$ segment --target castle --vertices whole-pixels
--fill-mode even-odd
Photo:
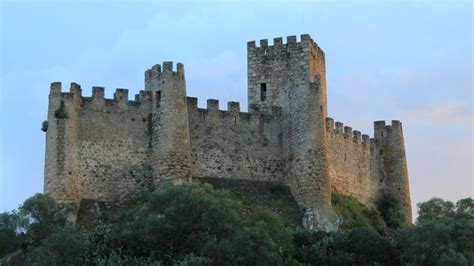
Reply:
[[[304,212],[303,225],[311,229],[336,230],[340,220],[331,207],[331,191],[352,196],[368,206],[373,206],[384,193],[390,193],[402,203],[407,220],[411,224],[411,209],[406,158],[401,122],[393,120],[389,126],[383,121],[374,122],[374,139],[327,117],[325,54],[308,34],[303,34],[298,42],[296,36],[288,36],[285,44],[281,38],[275,38],[272,45],[262,39],[258,45],[253,41],[247,43],[248,61],[248,112],[241,112],[239,102],[228,102],[226,111],[220,110],[218,100],[207,100],[207,109],[198,108],[196,98],[187,97],[184,66],[179,62],[174,70],[172,61],[155,66],[145,72],[145,88],[130,101],[127,89],[116,89],[113,100],[104,98],[104,87],[92,87],[92,97],[84,97],[80,86],[72,82],[69,93],[62,92],[60,82],[51,83],[47,123],[44,192],[59,201],[78,204],[83,199],[106,201],[118,201],[131,193],[154,186],[158,187],[167,180],[178,182],[205,177],[229,179],[261,180],[284,183],[289,186],[294,197]]]

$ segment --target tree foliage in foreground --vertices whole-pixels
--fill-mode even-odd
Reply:
[[[378,212],[370,213],[352,199],[337,198],[339,211],[345,215],[346,229],[331,233],[305,231],[300,228],[285,228],[279,216],[267,209],[260,209],[250,212],[246,209],[238,198],[223,190],[215,190],[209,185],[192,182],[174,186],[167,186],[158,191],[145,193],[123,205],[115,216],[106,223],[98,223],[94,226],[83,226],[65,221],[68,207],[57,203],[46,195],[38,194],[30,198],[16,211],[0,214],[0,264],[11,265],[227,265],[472,265],[474,261],[474,203],[471,198],[459,200],[456,204],[436,198],[418,205],[419,217],[414,226],[396,229],[384,230]],[[397,214],[396,204],[392,204],[390,212]]]

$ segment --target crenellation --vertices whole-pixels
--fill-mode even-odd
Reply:
[[[219,110],[219,100],[215,99],[208,99],[207,102],[207,108],[209,111],[218,110]]]
[[[357,130],[354,130],[353,133],[353,142],[356,143],[361,143],[361,132]]]
[[[72,82],[70,86],[70,93],[71,93],[73,97],[79,96],[80,98],[82,95],[82,90],[80,85],[74,82]]]
[[[287,39],[287,43],[288,47],[292,47],[296,46],[297,41],[297,37],[293,35],[294,36],[288,36]]]
[[[193,109],[193,110],[198,108],[198,98],[194,97],[189,97],[189,96],[186,98],[188,110]]]
[[[163,72],[172,72],[173,70],[173,62],[171,61],[166,61],[164,62],[163,63]]]
[[[344,126],[344,134],[345,138],[352,139],[352,135],[353,135],[352,131],[352,127],[348,126]]]
[[[92,89],[92,98],[95,100],[103,100],[105,97],[105,88],[103,87],[97,86],[93,86]]]
[[[331,192],[335,191],[355,198],[368,206],[374,206],[383,193],[390,192],[402,201],[409,222],[411,213],[407,166],[402,128],[402,124],[396,119],[389,126],[383,121],[374,121],[374,139],[327,116],[327,96],[324,52],[308,34],[301,34],[299,43],[296,36],[287,36],[285,45],[281,37],[273,38],[273,45],[269,45],[268,39],[260,39],[258,48],[255,41],[248,42],[248,112],[241,112],[239,102],[227,102],[227,110],[219,110],[219,100],[207,99],[207,108],[198,108],[198,98],[187,97],[184,65],[178,62],[174,71],[171,60],[155,65],[145,71],[145,87],[129,101],[127,89],[116,89],[113,99],[106,99],[104,87],[92,87],[92,97],[83,97],[80,85],[71,82],[70,92],[61,92],[61,82],[51,82],[48,111],[48,129],[46,133],[45,192],[60,201],[78,203],[83,198],[117,202],[130,194],[152,186],[161,187],[164,182],[183,182],[193,178],[210,177],[281,182],[289,186],[294,197],[305,213],[302,223],[309,229],[336,230],[340,222],[331,205]],[[305,217],[317,217],[310,222]]]
[[[309,34],[302,34],[300,35],[301,39],[301,42],[307,42],[305,41],[313,42],[313,41]]]
[[[363,134],[362,137],[362,144],[365,145],[370,145],[370,136],[366,134]]]
[[[283,38],[281,37],[277,37],[273,39],[273,42],[275,47],[279,47],[283,45]]]
[[[384,133],[386,124],[385,121],[375,121],[374,124],[374,135],[375,139],[382,139],[384,137]]]
[[[230,103],[229,101],[227,105],[228,111],[232,112],[236,112],[239,113],[240,111],[240,104],[239,102],[235,102],[231,101]]]
[[[334,119],[329,117],[326,117],[326,129],[330,132],[334,131],[335,130],[334,127]]]
[[[181,63],[177,63],[177,70],[176,70],[178,74],[183,76],[183,78],[185,74],[184,71],[184,64]]]
[[[61,94],[62,89],[62,85],[61,82],[52,82],[50,86],[50,95],[51,97],[60,96]]]
[[[115,101],[124,103],[128,102],[128,89],[118,88],[115,91],[114,95],[114,99]]]
[[[247,47],[248,49],[252,48],[256,48],[256,42],[254,41],[250,41],[247,43]]]
[[[337,122],[335,123],[336,133],[338,134],[342,134],[340,135],[344,134],[344,124],[341,122]]]
[[[152,66],[151,70],[151,74],[157,76],[162,72],[161,67],[161,65],[160,64],[156,64]]]

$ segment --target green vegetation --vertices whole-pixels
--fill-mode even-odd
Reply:
[[[56,110],[55,111],[54,116],[55,114],[55,118],[61,119],[65,119],[69,117],[68,116],[65,106],[64,101],[61,100],[59,108]]]
[[[47,122],[46,120],[42,122],[41,130],[44,132],[47,132],[48,128],[48,120]]]
[[[336,212],[342,219],[341,229],[349,229],[361,227],[367,227],[371,229],[375,230],[380,233],[384,233],[386,230],[386,224],[379,211],[374,209],[370,209],[365,206],[352,197],[350,196],[346,196],[336,193],[332,193],[332,205]]]
[[[28,199],[18,210],[0,214],[0,264],[11,265],[256,265],[472,265],[474,261],[474,202],[471,198],[460,200],[455,204],[439,199],[433,199],[418,205],[420,214],[414,226],[384,230],[382,216],[376,210],[369,210],[352,198],[334,194],[333,205],[344,220],[341,231],[330,233],[306,231],[298,227],[285,227],[278,215],[266,208],[255,208],[249,213],[243,197],[224,190],[215,190],[210,185],[196,182],[190,182],[179,185],[168,185],[157,191],[145,192],[119,206],[116,213],[94,224],[71,224],[66,219],[66,214],[71,210],[69,206],[57,203],[46,195],[38,194]],[[270,191],[278,199],[284,198],[288,191],[285,187],[270,187]]]
[[[404,226],[406,218],[401,208],[401,204],[393,195],[389,194],[382,195],[383,196],[378,204],[378,209],[379,209],[384,220],[388,228],[395,229]]]

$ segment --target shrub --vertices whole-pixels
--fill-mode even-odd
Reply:
[[[378,211],[374,209],[370,209],[356,200],[356,199],[351,196],[347,196],[336,193],[332,193],[332,205],[336,212],[342,219],[341,230],[349,229],[361,227],[368,227],[373,229],[381,233],[385,232],[386,226]]]
[[[380,200],[377,207],[381,214],[385,223],[389,228],[394,229],[400,228],[406,226],[406,218],[403,212],[402,206],[398,199],[396,199],[393,195],[389,194],[384,194]]]
[[[48,128],[48,120],[47,122],[46,120],[42,122],[42,126],[41,129],[43,132],[47,132]]]

